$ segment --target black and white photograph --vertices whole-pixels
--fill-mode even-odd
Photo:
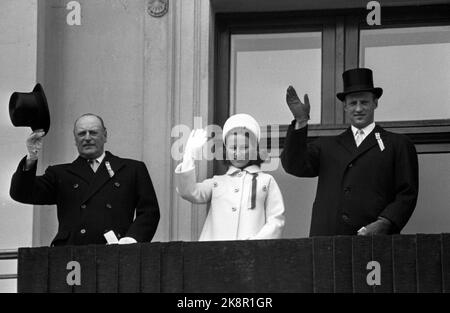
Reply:
[[[178,311],[269,311],[282,309],[281,294],[286,294],[283,301],[295,301],[293,294],[376,293],[450,293],[450,0],[0,0],[0,158],[3,168],[0,178],[0,293],[170,293],[163,307]]]

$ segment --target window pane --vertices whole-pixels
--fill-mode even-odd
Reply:
[[[283,231],[282,238],[286,239],[291,238],[303,238],[309,236],[312,207],[316,193],[317,183],[317,178],[300,178],[286,173],[282,167],[280,157],[279,159],[280,151],[274,148],[271,152],[272,159],[261,166],[262,170],[273,176],[277,183],[281,191],[283,197],[285,208],[285,226]]]
[[[302,100],[304,94],[308,93],[311,104],[311,123],[320,123],[321,99],[321,32],[309,32],[307,33],[259,34],[245,35],[232,35],[231,41],[230,106],[230,113],[247,113],[255,117],[261,125],[276,124],[289,124],[293,117],[285,101],[286,90],[289,85],[293,85]]]
[[[450,26],[432,26],[428,27],[394,28],[389,29],[361,30],[360,66],[374,69],[374,84],[385,89],[376,112],[376,120],[387,121],[412,120],[443,119],[450,119]]]
[[[450,233],[450,214],[449,210],[450,196],[449,190],[450,182],[450,153],[443,153],[441,154],[422,154],[418,156],[419,166],[419,180],[420,184],[418,201],[414,213],[406,226],[401,232],[405,234],[425,233],[429,234],[434,233]]]
[[[17,274],[17,260],[0,260],[0,274],[4,275],[9,274]],[[0,293],[16,293],[17,291],[17,280],[15,279],[9,279],[7,280],[0,280]]]

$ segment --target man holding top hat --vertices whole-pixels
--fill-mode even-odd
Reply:
[[[116,243],[123,244],[151,241],[156,230],[160,218],[158,202],[148,170],[143,162],[118,157],[103,149],[107,139],[107,131],[101,117],[90,113],[82,115],[75,121],[73,132],[79,155],[77,159],[71,163],[49,166],[41,177],[36,175],[38,156],[42,146],[42,141],[50,126],[50,118],[47,102],[42,87],[38,84],[31,93],[14,93],[11,97],[9,107],[11,120],[14,126],[30,126],[33,132],[26,141],[28,153],[20,162],[11,182],[10,194],[13,199],[23,203],[45,205],[57,204],[58,232],[52,242],[51,246]]]
[[[301,102],[292,86],[287,89],[286,101],[295,118],[288,130],[284,150],[281,156],[282,165],[286,172],[299,177],[318,177],[316,197],[313,205],[310,236],[343,235],[370,235],[399,233],[408,221],[416,205],[418,193],[418,160],[414,145],[406,136],[388,132],[374,122],[374,112],[378,105],[378,99],[382,96],[383,90],[373,85],[372,70],[364,68],[347,70],[343,73],[344,91],[337,94],[337,98],[343,102],[346,115],[351,126],[341,135],[322,137],[308,144],[307,136],[310,107],[308,96]]]

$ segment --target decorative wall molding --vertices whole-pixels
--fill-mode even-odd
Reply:
[[[165,173],[165,177],[159,177],[163,192],[157,195],[161,208],[161,219],[155,241],[197,241],[206,216],[207,209],[205,205],[194,205],[182,199],[175,190],[175,178],[174,169],[181,160],[174,160],[171,155],[171,145],[180,138],[171,138],[171,131],[174,126],[182,124],[192,128],[199,125],[194,125],[195,117],[201,117],[202,127],[209,123],[211,84],[210,78],[211,28],[212,27],[209,0],[197,0],[193,1],[179,0],[172,0],[166,19],[155,19],[146,14],[145,23],[145,92],[144,98],[145,108],[145,119],[147,127],[155,131],[156,124],[165,130],[158,132],[164,137],[146,135],[143,146],[158,146],[158,153],[146,152],[144,159],[164,165],[159,171]],[[208,164],[201,162],[198,167],[197,175],[199,180],[206,179],[208,172]]]
[[[150,0],[147,7],[147,11],[150,16],[157,17],[161,17],[165,15],[168,12],[169,8],[169,0]]]

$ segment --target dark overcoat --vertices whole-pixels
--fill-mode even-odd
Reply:
[[[307,126],[298,130],[294,128],[295,120],[289,127],[283,153],[281,157],[282,165],[286,172],[299,177],[318,177],[318,183],[315,201],[313,205],[310,232],[310,236],[333,235],[355,235],[360,228],[374,222],[380,216],[389,219],[393,224],[392,233],[399,233],[408,221],[416,205],[418,193],[418,159],[414,144],[405,136],[387,131],[377,125],[357,148],[351,128],[337,136],[321,137],[307,145]],[[384,148],[383,152],[377,141],[376,132],[380,135]]]
[[[105,157],[94,174],[86,159],[79,157],[72,163],[50,166],[46,170],[44,175],[36,177],[36,165],[28,171],[23,170],[27,158],[22,159],[11,180],[10,195],[15,200],[27,204],[50,205],[57,204],[58,232],[52,242],[53,246],[67,245],[106,244],[103,233],[113,230],[118,237],[131,237],[140,242],[151,241],[156,230],[160,216],[157,199],[149,173],[144,163],[139,161],[117,157],[107,151]],[[104,162],[109,162],[112,172],[108,172]]]

